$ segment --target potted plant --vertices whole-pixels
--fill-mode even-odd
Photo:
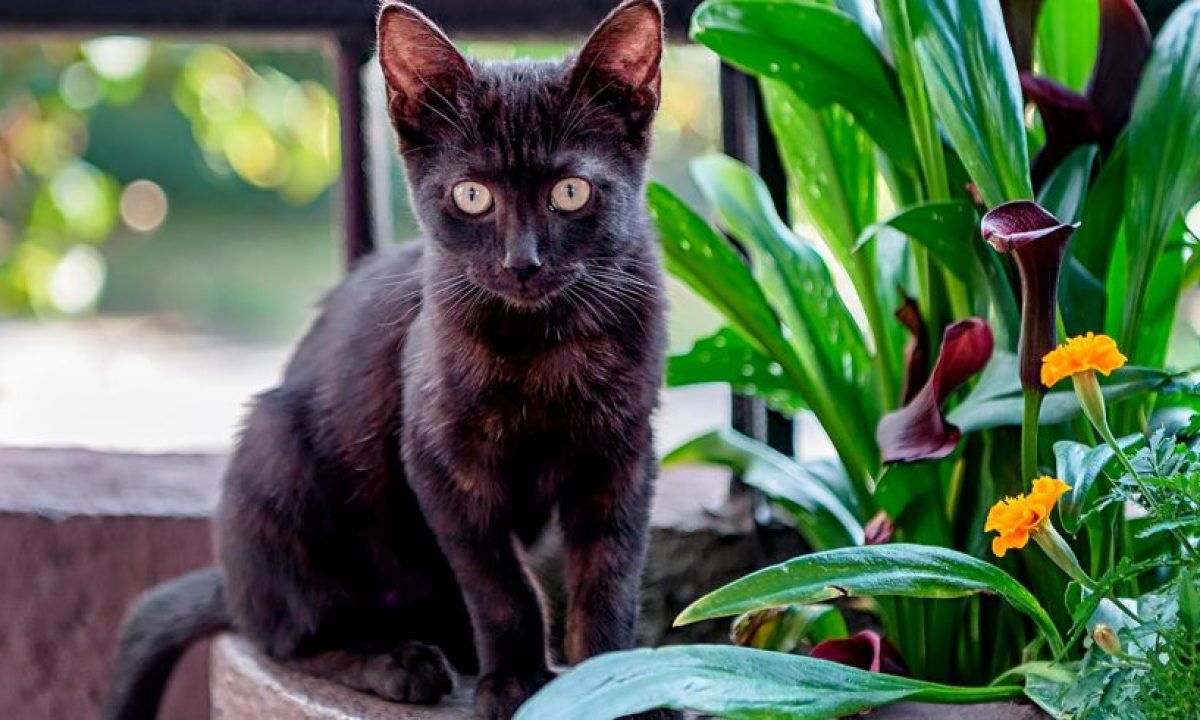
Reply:
[[[1167,351],[1179,296],[1200,278],[1200,262],[1183,215],[1200,197],[1200,0],[1179,6],[1154,38],[1131,0],[1055,0],[1000,3],[990,0],[793,0],[708,0],[695,11],[691,36],[758,79],[788,177],[788,204],[812,238],[780,218],[762,181],[747,167],[724,156],[698,158],[692,172],[719,227],[744,249],[748,262],[699,211],[659,184],[648,190],[669,268],[720,313],[727,325],[669,363],[671,385],[722,381],[787,413],[812,413],[836,448],[837,460],[804,464],[729,430],[697,437],[667,455],[666,463],[713,463],[730,467],[790,515],[813,553],[755,573],[696,600],[676,622],[735,616],[736,646],[687,646],[613,654],[587,662],[550,685],[522,709],[521,718],[606,718],[658,707],[688,708],[725,717],[831,718],[911,698],[956,704],[1025,696],[1056,717],[1196,717],[1200,695],[1200,562],[1200,469],[1195,377],[1167,366]],[[850,636],[842,616],[847,597],[874,619],[874,630]],[[815,643],[813,657],[791,651]]]

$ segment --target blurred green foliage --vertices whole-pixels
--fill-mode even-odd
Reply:
[[[93,249],[109,240],[118,229],[152,233],[165,221],[169,197],[154,180],[134,178],[125,183],[91,160],[92,118],[106,110],[123,115],[125,142],[138,142],[144,115],[136,104],[152,85],[168,88],[176,110],[188,121],[193,139],[212,175],[233,175],[253,187],[271,190],[287,203],[304,206],[316,200],[337,178],[339,165],[337,104],[326,86],[311,79],[298,80],[270,65],[253,66],[226,47],[210,45],[169,46],[134,37],[104,37],[77,44],[10,45],[0,52],[0,172],[0,313],[84,313],[96,308],[106,273],[104,257]]]
[[[338,118],[326,56],[318,45],[256,46],[166,43],[130,37],[102,37],[83,42],[6,42],[0,49],[0,317],[28,315],[153,314],[169,324],[272,342],[287,341],[305,325],[310,307],[338,272],[333,210],[329,190],[339,173]],[[652,174],[694,201],[699,198],[686,172],[686,158],[715,149],[720,125],[715,60],[695,47],[674,47],[664,58],[664,101],[657,123]],[[469,42],[463,50],[484,59],[555,58],[565,51],[564,43]],[[399,161],[390,163],[397,237],[411,237],[418,229],[409,209]],[[677,313],[687,336],[712,330],[693,314]]]

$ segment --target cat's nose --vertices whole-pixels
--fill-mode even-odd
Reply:
[[[504,266],[518,281],[522,282],[526,281],[539,271],[543,265],[537,257],[527,257],[516,260],[510,260],[506,259]]]

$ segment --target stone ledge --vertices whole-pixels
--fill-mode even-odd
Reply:
[[[128,516],[206,518],[211,515],[218,499],[221,476],[226,463],[226,456],[207,454],[145,454],[102,452],[76,448],[50,449],[0,448],[0,512],[27,513],[48,517],[93,516]]]
[[[355,691],[333,682],[304,675],[283,667],[260,654],[244,638],[224,634],[213,642],[210,668],[213,720],[257,720],[265,718],[296,720],[472,720],[471,697],[473,686],[466,682],[461,683],[452,696],[436,706],[398,705]]]
[[[0,666],[11,670],[0,673],[0,717],[45,720],[94,716],[107,685],[117,625],[132,599],[149,586],[212,562],[209,516],[217,500],[225,456],[194,454],[147,455],[70,449],[0,448],[0,599]],[[640,644],[722,640],[728,627],[721,620],[670,630],[670,619],[699,594],[796,551],[794,532],[754,532],[747,503],[729,497],[729,473],[717,468],[677,468],[662,474],[652,516],[652,547],[646,572],[643,617],[637,634]],[[205,647],[193,648],[171,682],[162,716],[175,720],[201,720],[209,715]],[[551,543],[537,569],[561,618],[561,577]]]
[[[259,720],[265,718],[296,720],[474,720],[471,705],[472,685],[469,680],[462,682],[453,695],[436,706],[405,705],[393,704],[328,681],[303,675],[283,667],[261,655],[245,639],[232,635],[224,635],[213,642],[211,667],[213,720]],[[902,702],[865,714],[873,720],[1042,720],[1048,717],[1033,705],[1015,702],[957,705]]]

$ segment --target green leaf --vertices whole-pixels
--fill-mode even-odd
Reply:
[[[1062,497],[1058,505],[1060,518],[1064,529],[1073,536],[1080,530],[1082,517],[1091,505],[1096,480],[1107,465],[1115,459],[1112,449],[1106,444],[1091,447],[1073,441],[1063,440],[1055,443],[1053,448],[1056,461],[1056,476],[1072,487],[1071,491]],[[1144,439],[1139,433],[1119,439],[1118,443],[1123,448],[1132,447]]]
[[[1098,44],[1099,26],[1099,3],[1094,0],[1045,0],[1040,11],[1037,27],[1035,54],[1039,61],[1040,73],[1078,92],[1083,92],[1092,73]]]
[[[1089,182],[1098,151],[1097,145],[1083,145],[1072,150],[1047,179],[1036,199],[1040,205],[1064,223],[1075,223],[1081,220],[1088,195]],[[1069,254],[1064,264],[1059,292],[1060,309],[1068,336],[1103,330],[1104,310],[1106,297],[1103,284],[1095,277],[1074,257]]]
[[[738,333],[727,327],[710,336],[698,339],[687,353],[670,356],[667,367],[667,385],[673,387],[714,382],[726,383],[741,393],[758,397],[774,409],[790,416],[806,407],[803,399],[785,376],[781,365],[766,356]]]
[[[838,294],[830,270],[816,249],[796,236],[778,216],[765,184],[749,167],[724,155],[712,155],[694,159],[691,165],[695,181],[716,212],[721,223],[749,252],[755,279],[760,283],[772,308],[791,334],[791,347],[801,362],[798,389],[825,429],[852,474],[860,478],[877,459],[877,447],[854,428],[873,427],[879,417],[879,395],[863,335]],[[837,399],[855,396],[858,402],[846,404]]]
[[[979,215],[973,205],[965,201],[956,200],[943,202],[930,202],[904,208],[893,215],[866,228],[859,237],[855,245],[856,252],[862,248],[884,228],[891,228],[912,238],[928,249],[933,257],[963,282],[975,282],[982,276],[982,269],[978,266],[974,246],[985,247],[978,239]]]
[[[789,187],[813,225],[846,267],[851,263],[851,247],[861,227],[865,226],[875,214],[875,172],[874,149],[843,109],[829,108],[823,111],[810,108],[785,84],[764,79],[760,84],[767,116],[789,179]]]
[[[686,283],[727,319],[732,327],[759,349],[776,359],[794,357],[784,340],[769,304],[744,261],[726,240],[677,196],[661,184],[651,182],[647,190],[649,211],[659,231],[669,270]]]
[[[1058,718],[1069,718],[1065,697],[1071,688],[1079,683],[1078,663],[1039,664],[1025,672],[1026,682],[1024,691],[1027,697],[1053,717]]]
[[[697,645],[635,650],[608,654],[587,661],[545,687],[517,711],[516,720],[604,720],[658,708],[688,709],[733,720],[784,718],[791,720],[821,720],[849,715],[905,699],[930,702],[965,703],[1012,698],[1022,691],[1017,687],[961,688],[863,670],[814,658],[739,647]]]
[[[766,445],[730,429],[721,429],[694,438],[669,453],[662,461],[663,467],[684,464],[713,464],[726,467],[739,474],[745,483],[759,490],[794,516],[800,533],[811,546],[822,549],[862,544],[863,530],[853,488],[844,472],[831,472],[827,465],[807,468]]]
[[[889,405],[897,394],[893,368],[900,364],[903,336],[897,325],[883,319],[900,303],[891,291],[894,285],[880,277],[881,264],[874,251],[854,254],[852,248],[858,233],[877,216],[875,147],[842,106],[831,106],[818,110],[808,106],[786,84],[764,79],[760,84],[768,117],[787,174],[789,196],[818,231],[827,247],[848,275],[865,313],[877,353],[875,369],[879,391]],[[884,293],[879,290],[881,280]]]
[[[1054,170],[1045,183],[1037,197],[1037,203],[1064,223],[1076,223],[1081,219],[1094,163],[1098,152],[1098,145],[1082,145],[1071,151]]]
[[[1080,226],[1073,237],[1069,250],[1069,256],[1075,259],[1096,278],[1102,281],[1107,277],[1125,207],[1124,201],[1127,151],[1124,136],[1121,136],[1101,168],[1095,180],[1091,185],[1083,209]]]
[[[916,51],[934,109],[973,182],[989,207],[1011,200],[1034,198],[1029,175],[1029,156],[1023,120],[1024,104],[1014,59],[1006,37],[1003,20],[997,0],[907,0]]]
[[[1189,0],[1172,14],[1155,40],[1151,56],[1143,72],[1127,132],[1128,152],[1128,176],[1126,184],[1126,236],[1129,255],[1127,301],[1122,325],[1121,346],[1133,363],[1149,362],[1160,348],[1143,347],[1139,337],[1149,309],[1147,300],[1157,268],[1169,241],[1178,237],[1176,230],[1180,216],[1200,195],[1200,0]]]
[[[700,5],[692,17],[691,39],[710,48],[730,64],[756,76],[783,81],[810,106],[820,109],[834,103],[844,106],[898,167],[913,175],[917,160],[894,77],[877,46],[852,17],[837,9],[799,0],[710,0]]]
[[[711,618],[733,615],[752,610],[791,604],[817,602],[847,596],[899,596],[929,598],[955,598],[984,593],[998,596],[1032,619],[1057,651],[1063,644],[1051,619],[1034,596],[1012,577],[996,566],[960,552],[940,547],[895,543],[890,544],[838,549],[802,556],[748,575],[701,598],[686,608],[675,621],[676,626]]]
[[[979,381],[964,401],[947,414],[947,419],[965,433],[1003,426],[1019,426],[1022,422],[1023,398],[1016,369],[1016,357],[1010,353],[997,351],[981,375]],[[1156,390],[1170,382],[1172,376],[1163,371],[1146,368],[1127,366],[1116,371],[1102,383],[1102,392],[1108,402]],[[1039,418],[1039,425],[1057,424],[1076,417],[1080,410],[1074,391],[1064,383],[1064,389],[1055,390],[1046,394]]]

